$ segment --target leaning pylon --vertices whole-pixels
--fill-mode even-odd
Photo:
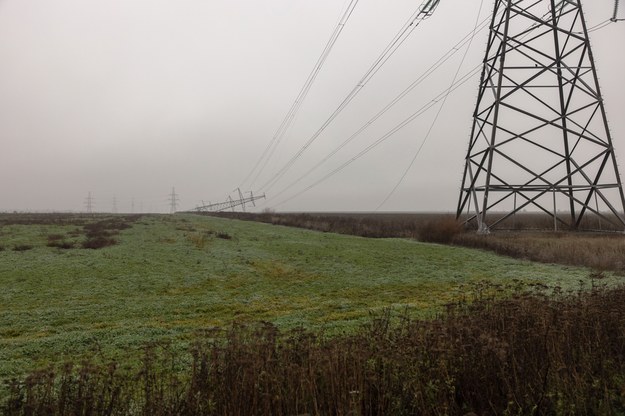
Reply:
[[[625,198],[616,160],[580,0],[496,0],[483,68],[457,211],[458,216],[467,214],[467,221],[476,223],[479,232],[486,233],[521,211],[540,211],[552,217],[554,225],[577,230],[589,213],[625,229]]]

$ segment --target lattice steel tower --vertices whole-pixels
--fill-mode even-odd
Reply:
[[[458,207],[458,216],[468,213],[468,222],[476,222],[479,232],[486,233],[491,228],[501,225],[522,210],[538,210],[550,216],[556,226],[577,229],[590,213],[625,229],[625,199],[599,85],[580,0],[496,0],[483,68]]]

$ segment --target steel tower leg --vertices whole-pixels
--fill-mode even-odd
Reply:
[[[479,233],[487,233],[491,228],[502,226],[518,212],[530,210],[544,213],[563,228],[574,229],[584,226],[583,220],[591,213],[625,230],[625,197],[612,142],[580,0],[496,0],[479,89],[457,211],[458,217],[473,202],[475,213],[468,216],[467,222],[477,224]],[[568,210],[562,216],[552,208]],[[593,196],[600,204],[592,204]]]

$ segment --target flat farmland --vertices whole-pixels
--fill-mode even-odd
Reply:
[[[453,215],[440,213],[279,213],[267,212],[255,214],[222,212],[209,214],[226,218],[241,219],[329,232],[375,238],[407,238],[425,242],[432,242],[488,250],[511,257],[551,264],[555,263],[565,265],[587,267],[597,271],[611,271],[625,276],[625,234],[622,226],[607,223],[596,216],[588,216],[577,231],[568,230],[562,227],[554,231],[553,220],[549,216],[535,213],[522,213],[488,235],[478,235],[472,226],[466,226]],[[495,218],[501,214],[491,214]]]
[[[297,327],[318,328],[330,333],[348,332],[385,308],[406,309],[416,316],[432,316],[446,304],[455,301],[485,282],[510,290],[516,285],[558,287],[567,292],[590,286],[588,269],[517,260],[474,249],[422,243],[406,239],[372,239],[220,218],[190,215],[96,216],[58,215],[8,215],[2,216],[0,263],[0,379],[20,377],[27,371],[53,363],[86,358],[115,359],[154,341],[169,340],[183,350],[197,331],[238,322],[267,321],[286,329]],[[99,248],[84,248],[89,238],[113,240]],[[608,274],[602,282],[609,285],[621,283],[624,278]]]

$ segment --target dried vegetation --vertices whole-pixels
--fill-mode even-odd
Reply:
[[[89,215],[53,213],[47,214],[32,214],[16,213],[14,214],[3,214],[0,218],[0,229],[4,226],[27,226],[31,225],[44,226],[66,227],[70,226],[83,228],[75,228],[65,234],[56,232],[46,235],[46,246],[62,249],[72,249],[78,246],[87,249],[98,249],[117,244],[117,240],[113,237],[122,230],[130,228],[140,217],[139,215],[119,215],[102,219],[96,216]],[[35,246],[31,244],[18,244],[13,247],[13,251],[25,251],[33,249]]]
[[[599,289],[596,285],[594,291],[565,296],[530,295],[519,293],[511,298],[483,297],[483,293],[498,293],[493,288],[475,287],[472,299],[451,305],[435,319],[419,320],[388,314],[371,318],[370,323],[354,334],[331,338],[302,329],[282,333],[272,324],[234,325],[224,333],[216,330],[199,334],[188,358],[176,355],[166,346],[152,346],[145,349],[141,365],[134,372],[123,371],[117,363],[98,365],[87,362],[66,365],[33,373],[24,382],[10,382],[10,395],[2,410],[5,415],[47,414],[68,415],[86,414],[101,415],[149,414],[156,415],[464,415],[470,412],[481,415],[517,414],[522,415],[620,415],[625,411],[625,289]]]
[[[213,215],[310,229],[376,238],[413,238],[421,241],[456,245],[493,251],[502,255],[546,263],[553,263],[586,267],[625,274],[625,235],[611,230],[605,222],[601,223],[596,219],[589,218],[586,224],[596,230],[602,228],[604,232],[591,231],[581,232],[550,231],[553,227],[553,220],[534,214],[519,215],[509,222],[510,229],[494,232],[488,236],[478,235],[471,229],[465,229],[452,215],[438,214],[336,214],[218,213]]]
[[[269,323],[233,324],[228,330],[212,329],[197,333],[187,354],[166,344],[145,346],[139,365],[132,366],[122,357],[107,364],[85,361],[55,365],[7,383],[7,396],[0,404],[0,412],[9,416],[49,414],[62,415],[393,415],[624,415],[625,407],[625,287],[601,287],[602,272],[591,273],[592,290],[566,294],[555,288],[547,295],[544,287],[528,293],[527,287],[502,287],[481,283],[467,292],[466,298],[452,304],[434,318],[426,320],[389,312],[373,317],[359,329],[339,336],[303,328],[284,331]],[[549,262],[586,265],[601,270],[622,270],[625,249],[622,236],[612,235],[552,233],[499,233],[485,237],[466,232],[451,217],[396,217],[284,215],[264,214],[263,221],[373,237],[400,237],[483,248],[514,256]],[[82,226],[87,239],[112,239],[123,224],[87,221]],[[197,247],[211,242],[208,237],[231,239],[230,233],[203,233],[191,229],[186,238]],[[48,235],[48,244],[55,244],[69,238],[65,235]]]

